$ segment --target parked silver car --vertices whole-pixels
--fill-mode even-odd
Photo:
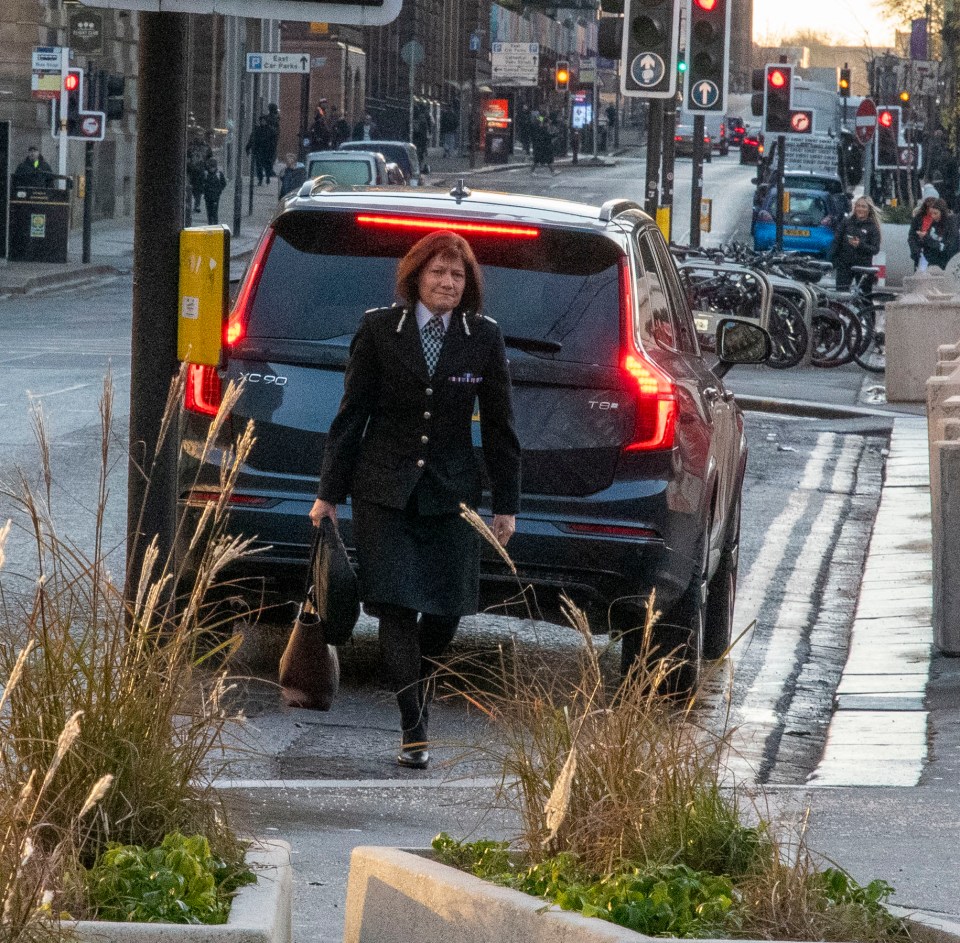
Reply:
[[[340,187],[353,186],[372,186],[389,185],[391,182],[386,160],[381,153],[366,151],[324,151],[312,152],[307,155],[306,164],[307,177],[330,176]]]

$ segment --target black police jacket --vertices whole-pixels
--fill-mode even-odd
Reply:
[[[520,448],[514,426],[510,380],[503,338],[495,322],[476,313],[454,311],[434,375],[429,378],[414,309],[396,306],[367,311],[352,342],[341,405],[327,436],[318,496],[331,503],[342,503],[349,493],[355,498],[398,509],[405,508],[416,488],[420,514],[456,513],[461,502],[476,507],[481,495],[480,469],[472,445],[472,419],[475,403],[479,402],[481,440],[495,514],[516,514],[519,508],[520,478]]]

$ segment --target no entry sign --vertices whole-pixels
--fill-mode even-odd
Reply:
[[[865,98],[858,107],[855,117],[855,135],[862,144],[868,143],[874,135],[877,123],[877,108],[875,102],[869,98]]]

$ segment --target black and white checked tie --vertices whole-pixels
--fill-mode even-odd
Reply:
[[[438,315],[432,315],[421,330],[421,339],[425,358],[428,370],[428,374],[432,377],[438,362],[445,334],[442,317]]]

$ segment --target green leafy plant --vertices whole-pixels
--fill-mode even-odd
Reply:
[[[131,922],[202,924],[221,924],[226,922],[232,890],[256,880],[249,870],[229,866],[224,860],[213,855],[208,840],[200,835],[186,837],[177,832],[165,837],[160,847],[149,849],[134,845],[110,844],[87,874],[85,880],[89,901],[99,919],[108,921]]]

